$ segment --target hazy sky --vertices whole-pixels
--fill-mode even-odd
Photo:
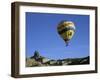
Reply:
[[[36,13],[26,12],[26,56],[29,57],[33,55],[35,50],[39,51],[41,55],[52,59],[56,59],[69,58],[84,57],[89,56],[89,15],[81,15],[65,14],[57,14],[41,13]],[[62,38],[61,38],[57,32],[57,27],[60,21],[61,21],[64,20],[73,21],[75,23],[76,31],[73,37],[70,41],[69,44],[70,45],[66,47],[66,45]]]

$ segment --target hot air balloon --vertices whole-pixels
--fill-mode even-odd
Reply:
[[[64,40],[67,46],[68,46],[69,41],[71,40],[75,32],[75,25],[72,21],[68,21],[64,20],[66,21],[61,21],[58,25],[57,30],[62,39]]]

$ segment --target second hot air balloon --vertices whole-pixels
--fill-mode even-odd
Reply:
[[[74,22],[70,21],[68,21],[64,20],[66,21],[61,21],[58,25],[57,30],[62,39],[64,40],[67,46],[68,46],[69,41],[71,40],[75,32],[75,26]]]

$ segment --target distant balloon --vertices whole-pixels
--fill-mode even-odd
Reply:
[[[58,26],[57,29],[58,32],[61,37],[66,43],[67,47],[70,40],[71,40],[75,32],[75,24],[71,21],[61,21]]]

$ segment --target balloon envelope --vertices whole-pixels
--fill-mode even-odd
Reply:
[[[75,24],[71,21],[61,21],[58,26],[57,29],[58,32],[61,37],[66,43],[67,45],[68,43],[72,38],[75,32]]]

